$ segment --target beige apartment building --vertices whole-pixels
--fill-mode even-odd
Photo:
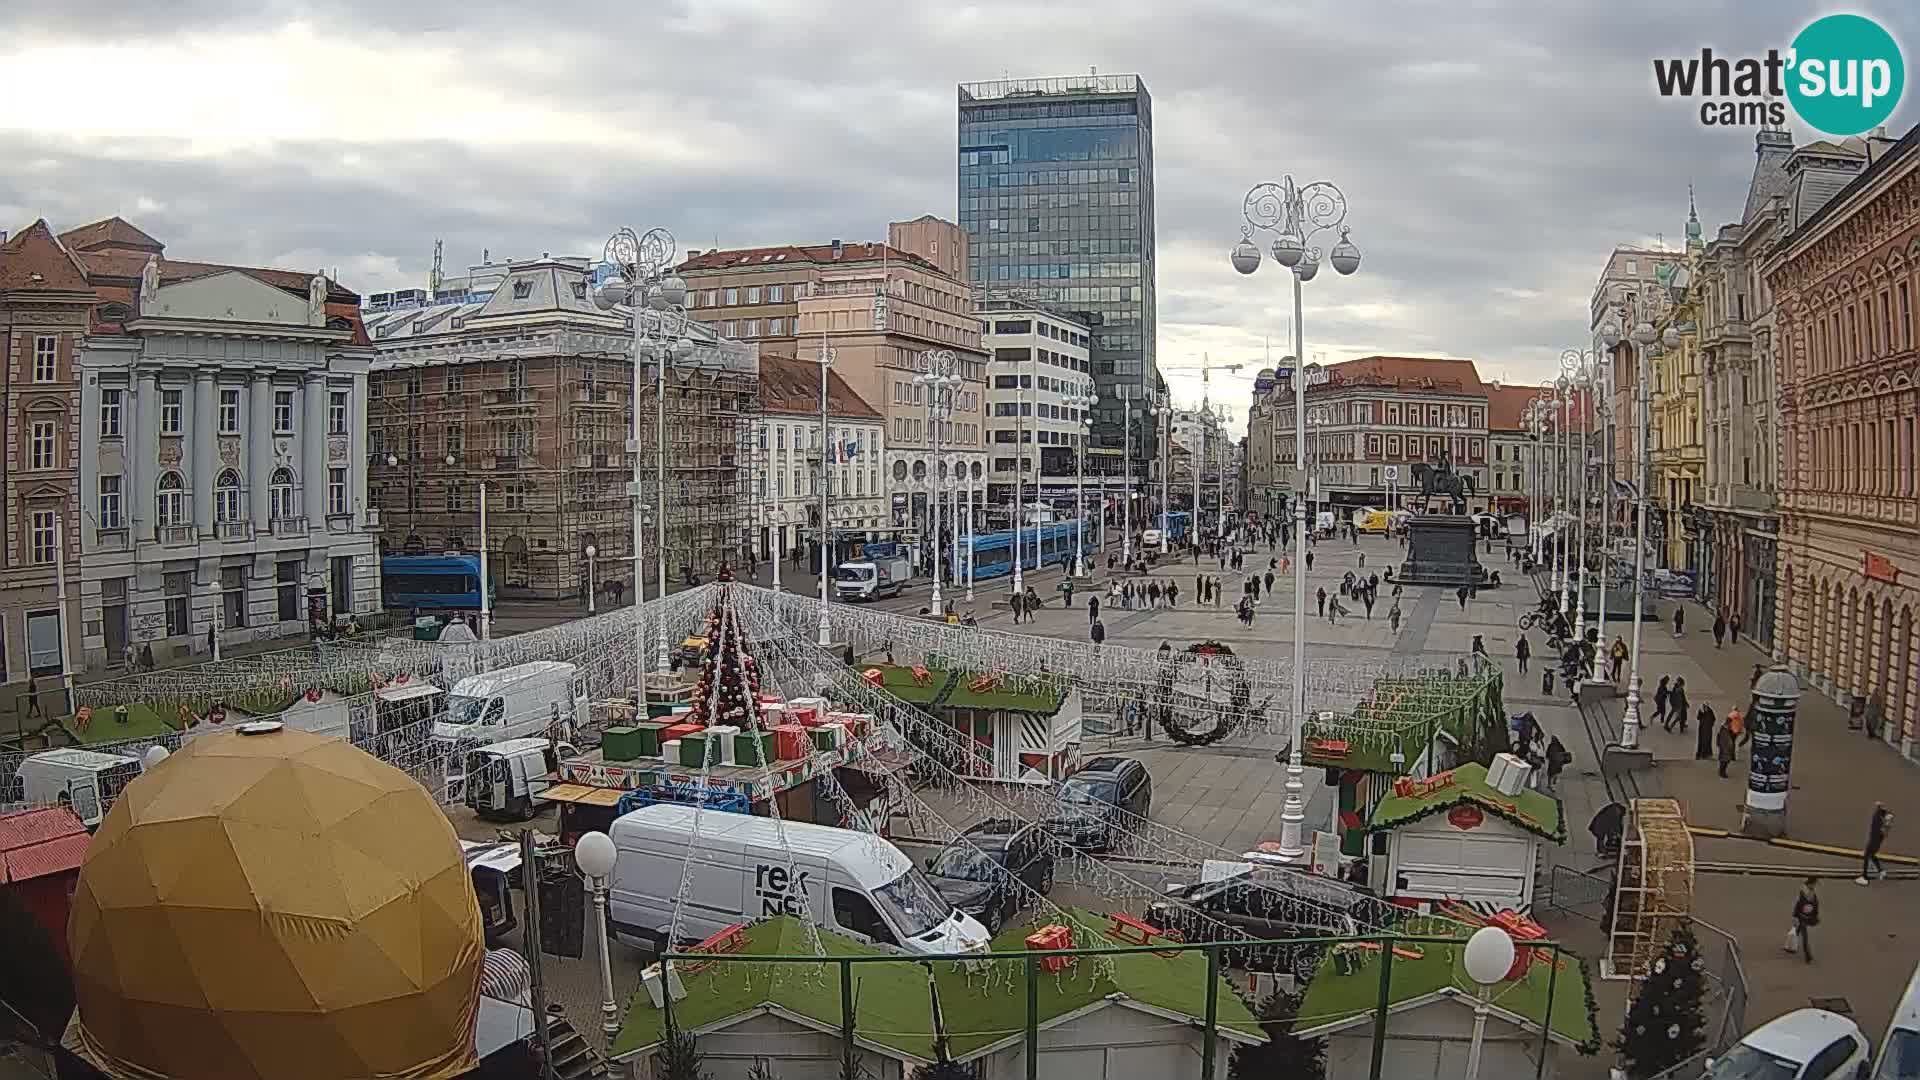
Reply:
[[[987,360],[969,286],[940,266],[958,266],[965,253],[965,236],[952,224],[924,218],[890,226],[890,240],[924,248],[924,256],[891,243],[843,242],[709,251],[692,255],[678,270],[689,284],[689,312],[725,337],[759,345],[763,353],[815,360],[823,346],[831,350],[834,372],[885,419],[883,468],[890,497],[890,527],[923,531],[931,522],[931,500],[938,485],[943,523],[985,504]],[[935,433],[926,384],[918,381],[935,350],[952,351],[960,382],[948,399],[950,409]]]

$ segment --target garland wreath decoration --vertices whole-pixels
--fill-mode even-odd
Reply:
[[[1207,640],[1193,645],[1184,651],[1163,650],[1153,707],[1159,724],[1170,739],[1186,746],[1205,746],[1226,738],[1251,716],[1251,682],[1242,663],[1227,644],[1215,640]],[[1224,708],[1213,698],[1175,689],[1186,668],[1201,667],[1208,691],[1216,678],[1227,680],[1228,700]],[[1194,706],[1203,704],[1205,710],[1215,713],[1215,723],[1210,729],[1200,730],[1185,725],[1177,713],[1193,714],[1203,710]],[[1176,710],[1176,699],[1186,698],[1183,708]]]

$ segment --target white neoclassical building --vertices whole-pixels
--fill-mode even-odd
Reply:
[[[366,399],[372,350],[360,321],[357,296],[321,275],[170,260],[157,241],[123,223],[74,230],[71,241],[99,297],[81,363],[82,596],[83,646],[89,667],[114,663],[148,645],[158,660],[209,650],[212,631],[227,645],[302,632],[312,620],[379,610],[376,515],[367,508]]]

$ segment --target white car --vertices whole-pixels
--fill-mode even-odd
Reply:
[[[1825,1010],[1809,1008],[1786,1013],[1748,1034],[1718,1058],[1709,1059],[1705,1080],[1866,1080],[1871,1047],[1855,1023],[1847,1017]]]

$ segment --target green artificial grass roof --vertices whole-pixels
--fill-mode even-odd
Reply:
[[[1561,803],[1557,797],[1530,789],[1522,789],[1517,795],[1507,796],[1487,783],[1487,768],[1476,763],[1465,763],[1451,770],[1452,784],[1420,795],[1402,796],[1391,794],[1382,799],[1373,812],[1369,831],[1388,830],[1464,804],[1471,804],[1522,829],[1556,843],[1565,843],[1567,835]]]
[[[1403,732],[1383,731],[1377,724],[1361,722],[1351,715],[1336,714],[1330,722],[1322,721],[1316,716],[1309,719],[1304,729],[1303,760],[1307,765],[1398,775],[1406,773],[1427,750],[1423,736],[1427,724],[1411,725]],[[1349,744],[1344,753],[1335,753],[1320,745],[1322,740],[1344,740]],[[1397,742],[1405,758],[1397,767],[1392,760],[1392,753]]]
[[[72,717],[61,719],[61,725],[79,744],[89,746],[126,740],[155,738],[176,733],[178,729],[177,723],[171,721],[153,706],[145,703],[129,703],[127,723],[117,722],[114,708],[110,706],[91,709],[89,725],[83,730]]]
[[[907,703],[927,708],[945,707],[1052,715],[1059,711],[1068,696],[1064,680],[1042,676],[1000,674],[994,688],[975,692],[971,685],[980,677],[976,673],[939,667],[929,662],[927,669],[931,679],[924,684],[915,681],[911,666],[879,664],[862,665],[861,671],[878,670],[882,673],[882,689]]]
[[[836,1030],[841,1027],[839,972],[829,959],[842,956],[898,956],[898,962],[851,964],[857,1038],[925,1062],[936,1059],[927,964],[821,930],[817,936],[829,964],[720,961],[690,975],[680,961],[686,997],[673,1003],[674,1023],[683,1030],[697,1030],[768,1004]],[[1083,957],[1060,975],[1042,973],[1037,981],[1038,1017],[1042,1024],[1117,994],[1148,1007],[1199,1021],[1205,1014],[1205,956],[1197,951],[1164,957],[1142,952],[1101,958]],[[1023,1032],[1026,1016],[1025,963],[1019,959],[989,961],[986,972],[969,972],[963,962],[937,961],[931,963],[950,1055],[959,1059]],[[628,1001],[622,1026],[608,1053],[615,1058],[650,1048],[664,1039],[666,1017],[643,990]],[[810,936],[799,919],[784,917],[755,923],[746,930],[747,944],[733,956],[812,955]],[[1245,1003],[1223,982],[1215,1004],[1218,1024],[1252,1040],[1264,1041],[1264,1033]],[[992,944],[994,952],[1025,952],[1030,925],[1005,928]],[[1091,912],[1072,913],[1087,924],[1100,926],[1108,920]],[[1103,938],[1075,943],[1086,947],[1108,947],[1119,943]]]
[[[1547,953],[1536,954],[1524,977],[1496,985],[1489,1000],[1494,1008],[1519,1016],[1537,1027],[1549,1023],[1553,1033],[1589,1053],[1600,1048],[1590,974],[1584,959],[1563,950],[1557,975]],[[1450,988],[1469,1000],[1478,988],[1464,970],[1464,944],[1470,929],[1444,920],[1414,919],[1400,929],[1410,935],[1457,937],[1460,945],[1437,943],[1405,944],[1399,948],[1421,952],[1420,960],[1395,956],[1390,974],[1389,1009]],[[1351,971],[1343,974],[1335,957],[1329,952],[1308,984],[1295,1026],[1297,1032],[1310,1033],[1362,1015],[1371,1017],[1379,1000],[1380,954],[1368,950]],[[1389,1017],[1389,1038],[1395,1022]],[[1549,982],[1551,986],[1551,1012],[1549,1016]]]

